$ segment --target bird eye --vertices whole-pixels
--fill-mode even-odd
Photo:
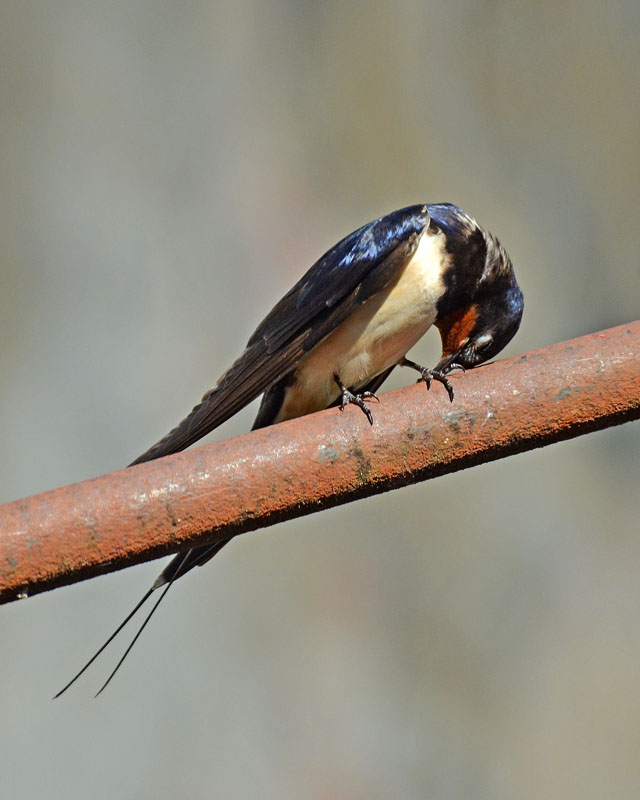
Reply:
[[[493,335],[487,332],[480,335],[481,336],[476,337],[473,343],[475,350],[483,350],[491,344],[493,340]]]

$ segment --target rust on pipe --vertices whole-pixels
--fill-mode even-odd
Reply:
[[[439,384],[427,394],[424,383],[386,394],[375,408],[372,428],[358,408],[333,409],[19,500],[0,506],[0,602],[5,602],[124,567],[191,546],[208,543],[336,505],[628,421],[640,418],[640,322],[634,322],[488,365],[453,377],[456,395],[452,405]]]

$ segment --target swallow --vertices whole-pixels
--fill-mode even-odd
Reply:
[[[275,306],[253,333],[244,351],[181,423],[129,465],[141,464],[185,449],[224,422],[261,394],[262,399],[253,430],[335,406],[358,405],[371,425],[374,417],[368,404],[394,368],[401,365],[417,370],[429,390],[434,380],[443,384],[452,402],[455,394],[447,376],[453,369],[471,369],[497,355],[518,331],[523,311],[523,299],[510,258],[498,240],[456,205],[442,203],[407,207],[379,218],[357,229],[325,253]],[[178,553],[163,570],[144,597],[97,652],[55,697],[59,697],[80,677],[157,589],[165,587],[98,695],[111,681],[174,581],[213,558],[230,539]],[[430,370],[406,358],[409,351],[434,324],[442,340],[442,359]]]

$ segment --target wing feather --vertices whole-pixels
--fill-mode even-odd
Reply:
[[[274,308],[252,335],[244,352],[184,420],[131,464],[137,464],[183,450],[218,426],[294,369],[304,354],[330,334],[359,306],[386,286],[415,252],[420,236],[429,223],[427,206],[413,206],[393,213],[369,223],[348,236],[323,255]]]

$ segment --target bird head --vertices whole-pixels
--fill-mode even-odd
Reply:
[[[445,372],[457,365],[465,368],[471,368],[489,360],[499,353],[515,335],[521,322],[524,303],[522,293],[516,281],[511,261],[506,252],[495,238],[478,228],[484,240],[484,265],[478,269],[475,279],[460,287],[463,291],[458,294],[458,305],[435,323],[441,334],[443,350],[441,361],[436,368]]]

